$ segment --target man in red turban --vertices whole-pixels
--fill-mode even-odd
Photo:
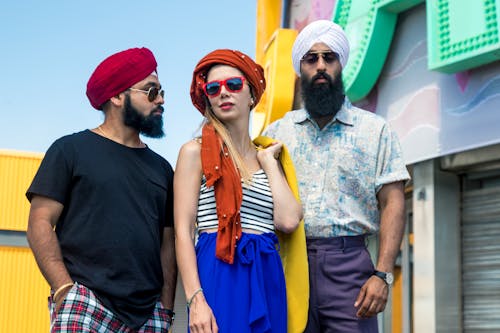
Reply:
[[[177,271],[174,250],[173,215],[173,170],[170,164],[141,141],[140,134],[152,137],[163,137],[163,91],[156,72],[157,63],[151,51],[145,48],[133,48],[111,55],[99,64],[89,79],[86,92],[92,106],[104,112],[104,122],[96,128],[75,133],[56,140],[48,150],[34,179],[26,194],[31,203],[27,234],[28,241],[41,271],[52,289],[50,297],[51,313],[51,332],[116,332],[121,331],[153,332],[168,331],[172,321]]]

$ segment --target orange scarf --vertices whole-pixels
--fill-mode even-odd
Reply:
[[[233,162],[226,146],[222,141],[211,124],[205,124],[202,129],[201,159],[203,172],[205,176],[207,187],[214,186],[217,213],[218,217],[218,231],[216,241],[216,257],[221,260],[227,263],[232,264],[234,260],[235,249],[237,241],[241,238],[242,232],[240,220],[240,209],[242,201],[242,188],[240,175]]]

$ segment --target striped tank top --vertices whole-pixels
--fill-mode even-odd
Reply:
[[[273,211],[273,203],[271,191],[267,176],[264,171],[260,169],[252,175],[252,181],[250,185],[242,184],[242,202],[240,211],[241,221],[241,225],[243,229],[250,229],[264,233],[269,232],[274,232]],[[216,209],[215,195],[213,186],[209,188],[206,185],[206,178],[203,176],[201,184],[198,203],[197,220],[197,224],[198,232],[208,229],[218,228],[218,221]]]

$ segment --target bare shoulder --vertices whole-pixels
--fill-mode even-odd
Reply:
[[[183,144],[179,152],[179,154],[176,167],[176,171],[183,170],[188,170],[191,172],[201,172],[201,143],[194,139]]]
[[[182,145],[181,149],[180,150],[180,155],[184,155],[187,157],[199,157],[201,152],[201,138],[195,138],[191,140]]]

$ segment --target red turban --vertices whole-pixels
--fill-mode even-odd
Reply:
[[[203,85],[206,81],[207,74],[211,67],[218,64],[227,65],[234,67],[240,70],[244,75],[253,89],[253,96],[255,100],[255,105],[258,103],[265,89],[266,85],[263,68],[252,60],[249,56],[237,50],[219,49],[208,54],[199,61],[194,71],[190,90],[191,98],[194,105],[203,115],[206,107],[205,100],[205,96],[203,90]]]
[[[157,63],[153,54],[148,48],[132,48],[127,50],[119,52],[110,56],[100,63],[95,70],[88,81],[86,94],[92,106],[96,109],[100,110],[103,104],[113,97],[126,90],[136,83],[144,79],[156,70]]]

